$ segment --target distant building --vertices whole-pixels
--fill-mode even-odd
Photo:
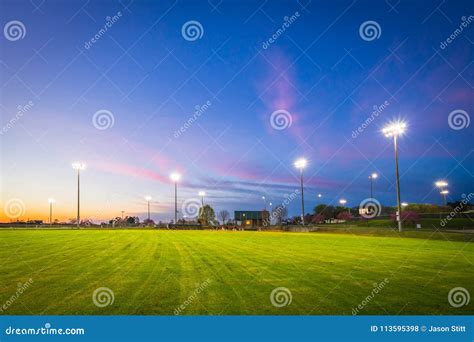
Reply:
[[[261,227],[265,225],[269,225],[270,219],[270,213],[266,210],[261,211],[234,211],[234,219],[236,223],[245,229],[245,228],[249,229]]]

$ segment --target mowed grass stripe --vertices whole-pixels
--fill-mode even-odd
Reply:
[[[0,273],[0,304],[15,294],[17,283],[33,277],[34,283],[2,314],[173,314],[174,310],[191,298],[180,314],[348,314],[372,292],[373,286],[388,277],[389,283],[362,309],[361,314],[397,314],[401,309],[404,314],[473,314],[472,304],[458,309],[451,307],[446,298],[451,287],[462,286],[474,294],[472,266],[474,262],[473,243],[391,237],[359,236],[350,234],[195,231],[113,230],[69,231],[0,231],[0,253],[2,269]],[[294,299],[289,306],[278,308],[272,306],[269,297],[272,290],[279,286],[288,287]],[[108,287],[114,291],[115,301],[110,307],[98,308],[92,301],[92,292],[99,287]],[[195,290],[208,279],[210,283],[198,295]]]

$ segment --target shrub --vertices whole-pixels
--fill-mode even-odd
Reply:
[[[420,218],[418,213],[414,211],[402,211],[401,217],[402,221],[403,222],[409,224],[415,224],[420,222]],[[392,214],[390,217],[392,221],[396,222],[396,214]]]

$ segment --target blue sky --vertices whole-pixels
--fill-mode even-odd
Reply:
[[[219,210],[262,209],[262,195],[276,205],[298,187],[298,174],[291,163],[302,155],[310,161],[305,173],[307,209],[317,204],[316,194],[323,194],[322,202],[335,204],[342,197],[353,207],[369,196],[368,174],[376,171],[380,176],[375,185],[375,197],[385,205],[395,205],[393,146],[379,131],[389,120],[404,119],[409,128],[400,141],[401,200],[408,202],[440,203],[441,198],[433,183],[438,179],[448,179],[451,201],[474,190],[473,124],[467,125],[473,115],[474,55],[473,3],[468,1],[433,2],[429,1],[372,2],[366,1],[262,1],[160,1],[153,2],[3,1],[0,9],[4,33],[1,38],[2,202],[18,198],[24,207],[22,218],[47,217],[47,197],[55,197],[59,218],[75,217],[75,180],[71,162],[79,159],[88,165],[82,177],[83,216],[98,220],[120,215],[120,211],[145,218],[144,196],[152,195],[153,219],[167,219],[172,216],[173,188],[168,175],[176,170],[183,174],[179,189],[179,207],[205,189],[207,202]],[[24,37],[15,40],[4,29],[13,20],[24,24]],[[182,29],[190,21],[199,22],[199,39],[183,36]],[[376,22],[377,38],[361,35],[360,26],[369,21]],[[114,123],[101,127],[93,115],[103,110]],[[271,120],[276,110],[292,123],[281,126]],[[461,129],[453,129],[448,119],[452,112],[461,119]],[[30,103],[34,104],[8,127],[9,122],[18,116],[18,107]],[[440,47],[465,21],[465,26],[444,49]],[[353,132],[372,116],[371,123],[354,138]],[[174,133],[194,116],[192,122],[177,139]],[[299,213],[299,200],[289,205],[290,215]],[[386,103],[385,108],[374,118],[374,107]],[[193,113],[207,103],[200,116]],[[286,17],[291,23],[282,31]],[[99,39],[85,47],[96,34]],[[113,21],[102,34],[108,19]],[[275,41],[263,47],[272,36]]]

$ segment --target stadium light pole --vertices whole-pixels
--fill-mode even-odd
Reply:
[[[389,123],[384,129],[383,127],[382,133],[387,137],[392,137],[393,139],[395,159],[396,177],[397,202],[397,213],[398,229],[400,233],[402,230],[402,218],[401,220],[402,209],[400,197],[400,183],[399,176],[398,157],[398,153],[397,138],[404,133],[407,125],[403,122],[397,121],[399,122],[395,122]]]
[[[262,199],[264,203],[264,211],[266,211],[266,200],[265,196],[262,196]]]
[[[205,191],[199,191],[198,195],[201,197],[201,206],[204,207],[204,198],[206,194]]]
[[[72,165],[73,169],[77,171],[77,221],[76,223],[78,229],[80,225],[80,171],[85,169],[86,165],[84,163],[78,162],[74,162]]]
[[[150,196],[146,196],[145,199],[147,201],[147,205],[148,219],[148,223],[150,220],[150,202],[152,199],[152,197]]]
[[[446,188],[448,185],[448,183],[447,182],[443,180],[440,180],[435,182],[435,186],[440,189],[440,193],[443,197],[444,204],[445,206],[447,205],[446,196],[449,192]]]
[[[304,214],[305,216],[304,209],[304,196],[303,177],[303,171],[304,169],[307,165],[307,160],[304,158],[300,158],[294,162],[294,166],[298,169],[300,170],[300,177],[301,197],[301,221],[303,226],[305,224],[304,219]]]
[[[373,173],[369,176],[370,182],[370,198],[373,198],[373,183],[374,179],[377,179],[378,178],[378,174],[377,173]]]
[[[345,208],[345,204],[347,203],[347,200],[344,199],[340,199],[339,202],[343,208],[344,206]]]
[[[181,176],[179,173],[173,172],[170,177],[173,182],[174,182],[175,188],[175,202],[174,219],[174,223],[177,224],[177,212],[178,214],[177,205],[177,184],[181,177]]]
[[[447,201],[446,197],[449,193],[450,192],[446,189],[445,189],[441,191],[440,192],[440,193],[443,197],[444,201],[444,205],[447,206]]]
[[[51,198],[48,199],[49,207],[49,221],[51,227],[52,224],[52,217],[53,203],[55,203],[55,199]]]

